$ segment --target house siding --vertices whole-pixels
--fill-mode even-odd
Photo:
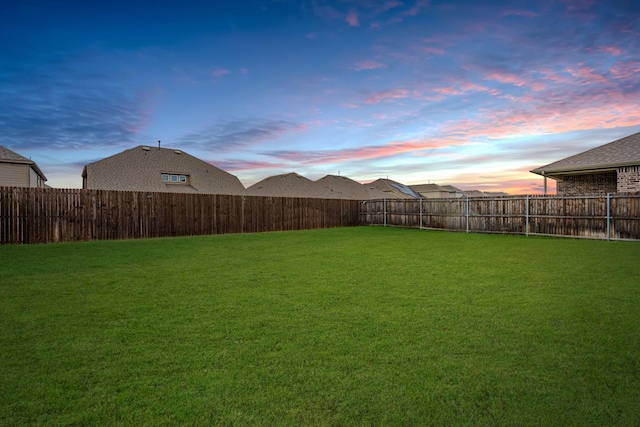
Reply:
[[[33,168],[29,167],[29,186],[32,187],[44,187],[44,183],[43,181],[38,174]]]
[[[562,180],[557,182],[557,194],[561,196],[587,195],[594,194],[599,194],[616,193],[618,190],[617,172],[608,172],[592,174],[580,174],[564,176]]]
[[[31,168],[28,165],[16,163],[0,163],[0,186],[4,186],[29,187],[29,172]]]
[[[630,166],[618,168],[617,173],[617,192],[622,193],[635,193],[640,192],[640,164],[635,166]]]

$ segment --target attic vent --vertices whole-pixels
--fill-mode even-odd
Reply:
[[[142,149],[142,150],[147,151],[151,150],[149,149],[151,148],[147,146],[143,146]]]
[[[174,153],[178,154],[182,154],[182,151],[180,150],[174,150]]]

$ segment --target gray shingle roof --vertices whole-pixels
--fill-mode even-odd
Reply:
[[[35,162],[5,147],[0,146],[0,162],[11,163],[26,164],[31,166],[40,176],[44,181],[48,181],[44,174],[39,168]]]
[[[237,177],[222,170],[183,151],[166,148],[139,146],[84,166],[82,175],[86,180],[86,189],[95,189],[135,191],[222,194],[244,194],[244,187]],[[162,180],[162,173],[181,175],[188,175],[188,184],[175,184],[167,183]]]
[[[16,163],[20,163],[31,164],[35,162],[5,147],[0,146],[0,160],[5,161]]]
[[[247,188],[246,194],[260,196],[285,197],[320,198],[324,197],[321,186],[305,177],[293,172],[269,177]]]
[[[380,178],[368,184],[363,184],[370,188],[381,192],[385,194],[385,198],[406,199],[412,199],[421,197],[419,194],[412,190],[408,186],[399,183],[392,180]]]
[[[344,176],[326,175],[326,176],[316,181],[320,185],[325,189],[327,198],[336,198],[356,200],[368,200],[386,198],[385,194]]]
[[[540,175],[550,175],[585,171],[583,172],[592,171],[605,170],[625,166],[640,165],[640,132],[609,143],[546,165],[530,171]]]
[[[388,193],[384,193],[370,187],[359,183],[345,176],[328,175],[316,181],[309,180],[309,179],[296,173],[286,173],[286,174],[271,176],[247,188],[247,194],[261,196],[317,198],[361,200],[368,200],[389,197]]]

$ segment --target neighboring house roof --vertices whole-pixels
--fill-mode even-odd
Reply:
[[[437,192],[442,191],[442,187],[436,184],[419,184],[415,185],[411,185],[411,188],[415,191],[419,193],[424,193]]]
[[[389,197],[388,194],[383,193],[364,185],[344,176],[328,175],[316,181],[313,181],[296,173],[286,173],[286,174],[271,176],[247,188],[246,194],[251,195],[279,197],[294,197],[340,199],[361,200],[366,200]]]
[[[464,191],[460,189],[451,185],[445,185],[440,187],[444,189],[444,190],[455,193],[461,193]]]
[[[464,191],[464,196],[467,197],[471,198],[474,197],[485,197],[489,196],[489,195],[482,192],[483,191],[475,190],[467,190],[469,191]]]
[[[0,146],[0,162],[7,163],[24,164],[29,165],[45,182],[47,179],[44,174],[39,168],[35,162],[5,147]]]
[[[421,198],[420,194],[417,193],[409,187],[403,184],[387,179],[382,179],[382,178],[372,182],[368,184],[365,184],[366,186],[379,191],[383,193],[385,198],[395,198],[399,199],[414,198]]]
[[[285,197],[322,198],[322,189],[318,184],[301,175],[293,172],[269,177],[251,186],[246,189],[246,194],[260,196]]]
[[[244,187],[237,177],[191,155],[181,150],[144,146],[139,146],[89,164],[85,166],[82,175],[86,182],[85,188],[90,189],[137,191],[223,194],[244,194]],[[186,184],[166,183],[162,178],[162,174],[187,175],[188,179]]]
[[[640,165],[640,132],[609,143],[546,165],[530,171],[540,175],[562,175],[570,173],[580,173],[597,172],[610,170],[614,170],[619,167],[627,166]]]
[[[375,189],[359,183],[345,176],[327,175],[326,176],[316,181],[325,191],[324,193],[326,198],[335,198],[357,200],[367,200],[385,198],[387,195]]]

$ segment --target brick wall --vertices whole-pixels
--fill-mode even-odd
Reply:
[[[616,193],[618,188],[617,173],[614,171],[610,172],[591,174],[567,175],[562,180],[557,182],[557,194],[565,196],[599,194]]]
[[[617,175],[617,192],[622,193],[635,193],[640,192],[640,164],[635,166],[631,166],[618,168]]]

